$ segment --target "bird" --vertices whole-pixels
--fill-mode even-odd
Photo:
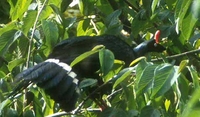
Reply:
[[[23,71],[15,76],[15,80],[18,84],[13,90],[9,96],[13,96],[29,86],[31,84],[37,84],[37,86],[43,89],[55,102],[59,104],[60,108],[67,112],[69,112],[75,109],[75,105],[79,97],[81,91],[79,87],[80,82],[85,78],[92,78],[97,79],[99,83],[103,83],[102,82],[99,75],[97,72],[100,68],[99,57],[98,52],[88,57],[76,64],[72,68],[70,65],[78,56],[88,51],[92,50],[95,46],[99,45],[103,45],[107,49],[113,52],[115,59],[121,60],[125,62],[125,67],[127,67],[133,60],[150,52],[162,52],[166,49],[162,45],[158,43],[158,39],[153,38],[147,41],[143,42],[134,48],[133,48],[119,37],[112,35],[101,35],[99,36],[86,36],[72,37],[58,43],[54,48],[46,60],[34,66]],[[155,38],[158,38],[156,34]]]

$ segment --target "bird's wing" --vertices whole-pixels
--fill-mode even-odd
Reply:
[[[28,87],[29,84],[34,83],[41,88],[53,99],[63,107],[65,107],[63,109],[67,111],[71,111],[76,102],[79,93],[78,84],[78,79],[76,78],[76,74],[71,70],[72,68],[68,65],[62,62],[61,62],[57,59],[49,59],[45,61],[36,65],[31,68],[27,69],[20,73],[15,77],[16,81],[14,82],[19,83],[17,86],[9,96],[13,96],[15,95],[22,90]],[[67,105],[69,106],[64,106]]]

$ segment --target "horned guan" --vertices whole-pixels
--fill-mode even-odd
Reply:
[[[52,52],[49,56],[47,60],[25,70],[20,73],[15,77],[19,83],[17,87],[13,91],[11,94],[13,95],[26,88],[29,84],[34,83],[41,88],[44,89],[45,93],[49,95],[53,100],[59,104],[61,108],[68,112],[75,108],[75,104],[79,96],[80,91],[78,86],[80,81],[84,78],[95,78],[99,80],[100,78],[96,71],[100,69],[99,58],[97,53],[90,56],[82,61],[71,68],[69,65],[73,60],[81,54],[91,50],[93,48],[98,45],[103,45],[114,53],[115,59],[121,60],[125,62],[125,66],[128,66],[132,61],[138,57],[142,56],[149,52],[161,52],[166,49],[161,45],[154,39],[151,39],[140,44],[137,47],[133,48],[126,43],[118,37],[110,35],[103,35],[101,36],[84,36],[68,38],[68,39],[61,42],[54,48]]]

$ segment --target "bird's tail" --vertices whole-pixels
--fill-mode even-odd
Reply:
[[[60,104],[60,107],[66,111],[70,111],[74,109],[75,108],[75,104],[77,100],[79,95],[78,80],[75,73],[73,72],[71,67],[65,63],[58,61],[60,60],[54,59],[49,59],[20,73],[15,77],[15,82],[19,83],[14,89],[9,96],[10,97],[14,96],[21,91],[26,88],[32,83],[36,84],[41,88],[56,102]]]

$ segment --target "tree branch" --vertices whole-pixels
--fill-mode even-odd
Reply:
[[[173,59],[181,57],[190,55],[196,53],[200,53],[200,49],[198,49],[189,51],[183,53],[170,56],[167,56],[166,59]],[[152,62],[160,61],[164,59],[161,58],[157,58],[159,59],[152,59]]]

